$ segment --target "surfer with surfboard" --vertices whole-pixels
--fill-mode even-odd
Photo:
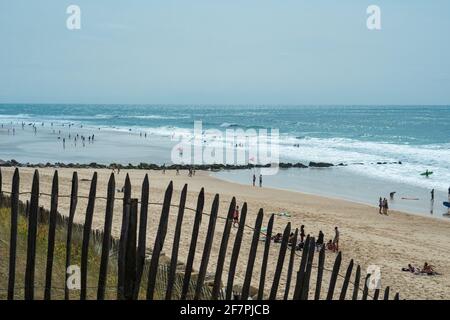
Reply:
[[[420,175],[424,176],[428,178],[429,176],[433,174],[433,171],[429,171],[428,168],[426,171],[420,174]]]

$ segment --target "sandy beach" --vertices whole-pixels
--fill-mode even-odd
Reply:
[[[145,174],[149,174],[150,182],[150,202],[161,203],[169,181],[173,181],[175,191],[171,203],[178,204],[181,189],[187,182],[188,188],[187,207],[195,208],[197,195],[201,188],[205,187],[205,212],[210,211],[213,197],[217,192],[220,196],[219,216],[225,217],[232,197],[236,195],[237,203],[241,208],[244,202],[248,203],[247,225],[252,226],[259,208],[264,208],[264,225],[266,225],[272,213],[289,212],[291,217],[275,217],[274,232],[282,232],[287,223],[291,222],[293,228],[299,228],[303,223],[306,233],[316,237],[321,229],[325,234],[325,241],[332,238],[334,227],[338,226],[340,230],[340,249],[343,255],[343,263],[339,274],[343,275],[350,259],[361,265],[364,274],[368,265],[378,265],[381,269],[383,287],[390,286],[392,292],[400,292],[401,298],[408,299],[447,299],[450,291],[450,277],[446,269],[450,264],[450,236],[449,232],[450,222],[442,219],[424,217],[393,211],[387,216],[378,215],[378,208],[346,201],[282,190],[255,187],[224,181],[211,176],[209,172],[198,172],[190,179],[183,170],[179,175],[172,171],[167,171],[165,175],[160,171],[122,170],[116,177],[116,189],[121,189],[127,172],[130,176],[133,188],[131,197],[140,198],[140,187]],[[189,246],[193,220],[193,212],[186,210],[181,238],[180,262],[185,262]],[[237,267],[236,283],[242,283],[246,268],[252,232],[248,227],[245,232],[241,255]],[[148,232],[148,247],[152,247],[162,207],[152,204],[149,209]],[[400,271],[410,263],[421,267],[425,261],[432,264],[441,275],[433,276],[422,276]],[[207,272],[214,273],[223,229],[223,220],[219,219],[217,223],[211,257]],[[93,169],[79,169],[79,195],[88,195]],[[69,195],[73,170],[67,169],[59,169],[60,195]],[[166,255],[170,255],[177,211],[174,207],[170,214],[169,227],[163,251]],[[54,168],[39,169],[41,186],[41,192],[49,194]],[[112,170],[98,170],[98,180],[97,197],[106,196],[106,186]],[[278,245],[272,245],[270,253],[271,257],[267,275],[266,290],[270,289],[278,252]],[[95,205],[94,228],[103,228],[105,205],[105,200],[98,200]],[[34,168],[21,168],[21,192],[29,192]],[[119,237],[122,205],[116,200],[113,225],[113,236]],[[260,242],[252,282],[257,287],[264,242]],[[10,191],[13,168],[1,168],[3,176],[3,190]],[[201,253],[209,219],[204,216],[201,229],[200,242],[197,248],[197,258]],[[87,200],[80,199],[75,220],[83,224]],[[235,233],[237,229],[233,228],[226,260],[223,280],[225,282]],[[68,214],[68,198],[60,198],[59,208],[60,214]],[[326,268],[331,270],[335,254],[327,253]],[[288,259],[286,259],[282,276],[280,288],[284,288]],[[41,205],[49,207],[49,198],[42,196]],[[327,270],[324,274],[325,287],[331,275]],[[194,261],[194,268],[198,270],[200,259]],[[298,268],[299,259],[297,257],[294,270]],[[29,195],[22,195],[21,200],[27,200]],[[311,277],[315,278],[315,268]],[[338,279],[338,288],[342,280]],[[122,197],[119,192],[116,197]]]

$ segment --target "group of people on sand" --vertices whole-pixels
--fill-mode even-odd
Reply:
[[[335,229],[335,234],[333,240],[330,239],[326,244],[324,243],[325,236],[321,229],[320,231],[315,244],[317,251],[320,251],[325,245],[325,249],[334,252],[339,252],[339,246],[340,232],[337,226],[333,229]],[[301,224],[299,236],[300,238],[296,243],[295,235],[293,232],[289,234],[288,244],[290,247],[295,246],[295,250],[300,251],[304,249],[306,236],[305,230],[305,226]],[[240,216],[239,206],[236,207],[233,213],[233,227],[239,227],[239,214]],[[273,241],[276,243],[281,243],[283,239],[283,233],[278,233],[271,237],[269,241]],[[267,241],[267,237],[266,239],[263,241]]]
[[[422,275],[420,274],[427,275],[437,275],[439,274],[435,271],[435,267],[425,262],[423,268],[415,267],[410,264],[409,263],[407,268],[402,268],[402,271],[409,272],[410,272],[417,275]]]
[[[323,247],[327,250],[334,252],[339,252],[339,241],[340,233],[338,228],[336,225],[335,230],[335,235],[333,239],[330,239],[325,245],[324,238],[325,238],[324,233],[320,230],[316,241],[315,246],[316,251],[320,251]],[[291,233],[289,237],[288,244],[290,247],[295,246],[295,250],[300,251],[304,249],[305,243],[305,239],[306,235],[304,229],[304,225],[302,225],[300,229],[300,237],[299,241],[295,244],[295,234]],[[270,239],[276,243],[281,243],[283,236],[281,233],[278,233]]]
[[[388,215],[388,211],[389,207],[388,204],[388,200],[385,198],[380,197],[379,200],[379,214],[381,214]]]

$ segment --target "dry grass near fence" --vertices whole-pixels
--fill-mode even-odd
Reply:
[[[55,241],[52,286],[52,299],[64,299],[66,243],[67,230],[64,226],[58,225],[56,229],[56,237]],[[6,299],[7,295],[9,265],[10,219],[11,212],[9,208],[0,208],[0,299]],[[43,299],[45,286],[45,276],[47,256],[48,234],[48,224],[39,223],[37,228],[36,247],[35,295],[35,299]],[[18,224],[16,266],[16,274],[15,299],[23,299],[24,295],[25,271],[27,247],[27,220],[23,215],[19,215]],[[98,279],[98,274],[100,263],[100,254],[96,245],[91,243],[89,253],[89,260],[88,285],[87,295],[90,300],[96,298]],[[71,263],[78,265],[81,258],[81,249],[82,237],[79,231],[73,231]],[[112,299],[116,298],[117,286],[117,282],[114,269],[114,261],[111,261],[107,282],[108,289],[106,293],[106,297]],[[70,299],[78,299],[80,294],[78,290],[70,290]]]
[[[54,301],[64,299],[67,226],[59,223],[56,228],[53,269],[51,297]],[[11,208],[0,208],[0,300],[5,300],[7,295],[9,268],[9,252],[11,217]],[[27,255],[27,218],[21,213],[18,218],[15,290],[14,299],[19,300],[24,298],[25,271]],[[48,222],[40,221],[37,228],[36,249],[35,294],[35,299],[44,299],[45,277],[47,258],[48,234]],[[88,265],[87,292],[87,299],[97,299],[98,277],[101,259],[101,243],[94,240],[90,242]],[[112,250],[110,257],[105,295],[105,299],[117,300],[117,255]],[[169,259],[162,258],[158,271],[154,299],[164,299],[167,285]],[[73,265],[80,265],[81,258],[82,232],[81,227],[75,227],[72,233],[72,240],[71,261]],[[183,271],[185,266],[179,265],[173,288],[173,298],[177,299],[180,295],[184,276]],[[145,299],[147,283],[148,263],[145,264],[139,299]],[[192,276],[191,283],[187,298],[193,298],[197,277],[195,272]],[[70,299],[80,299],[80,290],[69,290]],[[202,299],[208,299],[211,293],[210,287],[206,286],[202,291]]]

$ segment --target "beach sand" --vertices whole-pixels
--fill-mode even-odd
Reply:
[[[450,265],[450,222],[442,219],[429,218],[400,212],[391,211],[388,216],[378,215],[378,208],[351,202],[281,190],[255,187],[223,181],[213,177],[207,172],[198,172],[190,179],[185,170],[176,175],[174,171],[167,171],[165,175],[160,171],[122,170],[116,177],[116,189],[120,189],[128,172],[132,183],[132,197],[140,199],[142,182],[146,173],[150,176],[150,202],[162,202],[165,190],[170,180],[174,182],[173,204],[178,204],[181,189],[188,182],[187,207],[195,208],[198,192],[205,187],[205,213],[210,211],[213,198],[217,192],[220,196],[219,216],[226,216],[231,199],[235,195],[240,208],[244,202],[248,202],[247,226],[253,226],[259,208],[264,208],[264,220],[263,225],[267,225],[271,213],[289,212],[291,217],[275,217],[274,233],[282,232],[290,221],[294,230],[304,223],[306,233],[316,237],[320,229],[324,232],[326,242],[333,237],[335,225],[340,229],[340,248],[344,258],[339,274],[344,275],[350,259],[361,266],[363,276],[369,264],[381,267],[382,287],[391,286],[391,293],[400,292],[401,299],[447,299],[450,294],[450,275],[447,270]],[[253,230],[246,228],[240,256],[237,266],[236,284],[243,283]],[[182,231],[179,261],[185,263],[190,241],[194,212],[186,211]],[[150,205],[149,210],[147,245],[152,249],[162,206]],[[435,266],[442,275],[434,276],[422,276],[400,271],[410,263],[421,267],[425,261]],[[224,225],[222,220],[218,218],[208,272],[214,273]],[[278,256],[279,244],[272,244],[265,286],[266,292],[270,290]],[[169,225],[163,252],[170,256],[177,212],[177,208],[173,207],[170,214]],[[59,169],[60,195],[70,195],[72,169]],[[88,195],[93,169],[78,169],[80,195]],[[39,169],[41,186],[41,192],[50,193],[54,168]],[[98,170],[97,196],[106,196],[106,186],[112,170]],[[194,266],[198,270],[209,218],[204,215]],[[105,201],[100,199],[96,201],[93,228],[103,228]],[[21,192],[30,191],[34,168],[21,168]],[[258,286],[264,243],[260,241],[251,286]],[[116,201],[113,225],[113,236],[118,237],[120,233],[122,204]],[[3,175],[3,190],[10,192],[13,168],[1,168]],[[235,234],[238,228],[233,228],[229,243],[223,279],[225,284]],[[83,224],[87,200],[80,198],[75,220]],[[281,298],[284,291],[289,253],[287,253],[278,293]],[[68,215],[68,198],[60,198],[59,212]],[[325,270],[322,297],[326,294],[331,273]],[[334,262],[335,254],[327,252],[326,269],[331,270]],[[42,196],[40,201],[42,206],[49,207],[49,197]],[[300,257],[296,257],[294,272],[298,269]],[[316,272],[313,268],[311,283],[315,283]],[[349,286],[347,297],[351,297],[353,285]],[[21,200],[28,200],[30,195],[21,195]],[[338,289],[343,281],[340,277],[337,284]],[[291,285],[291,295],[295,286]],[[120,192],[116,197],[123,197]]]

